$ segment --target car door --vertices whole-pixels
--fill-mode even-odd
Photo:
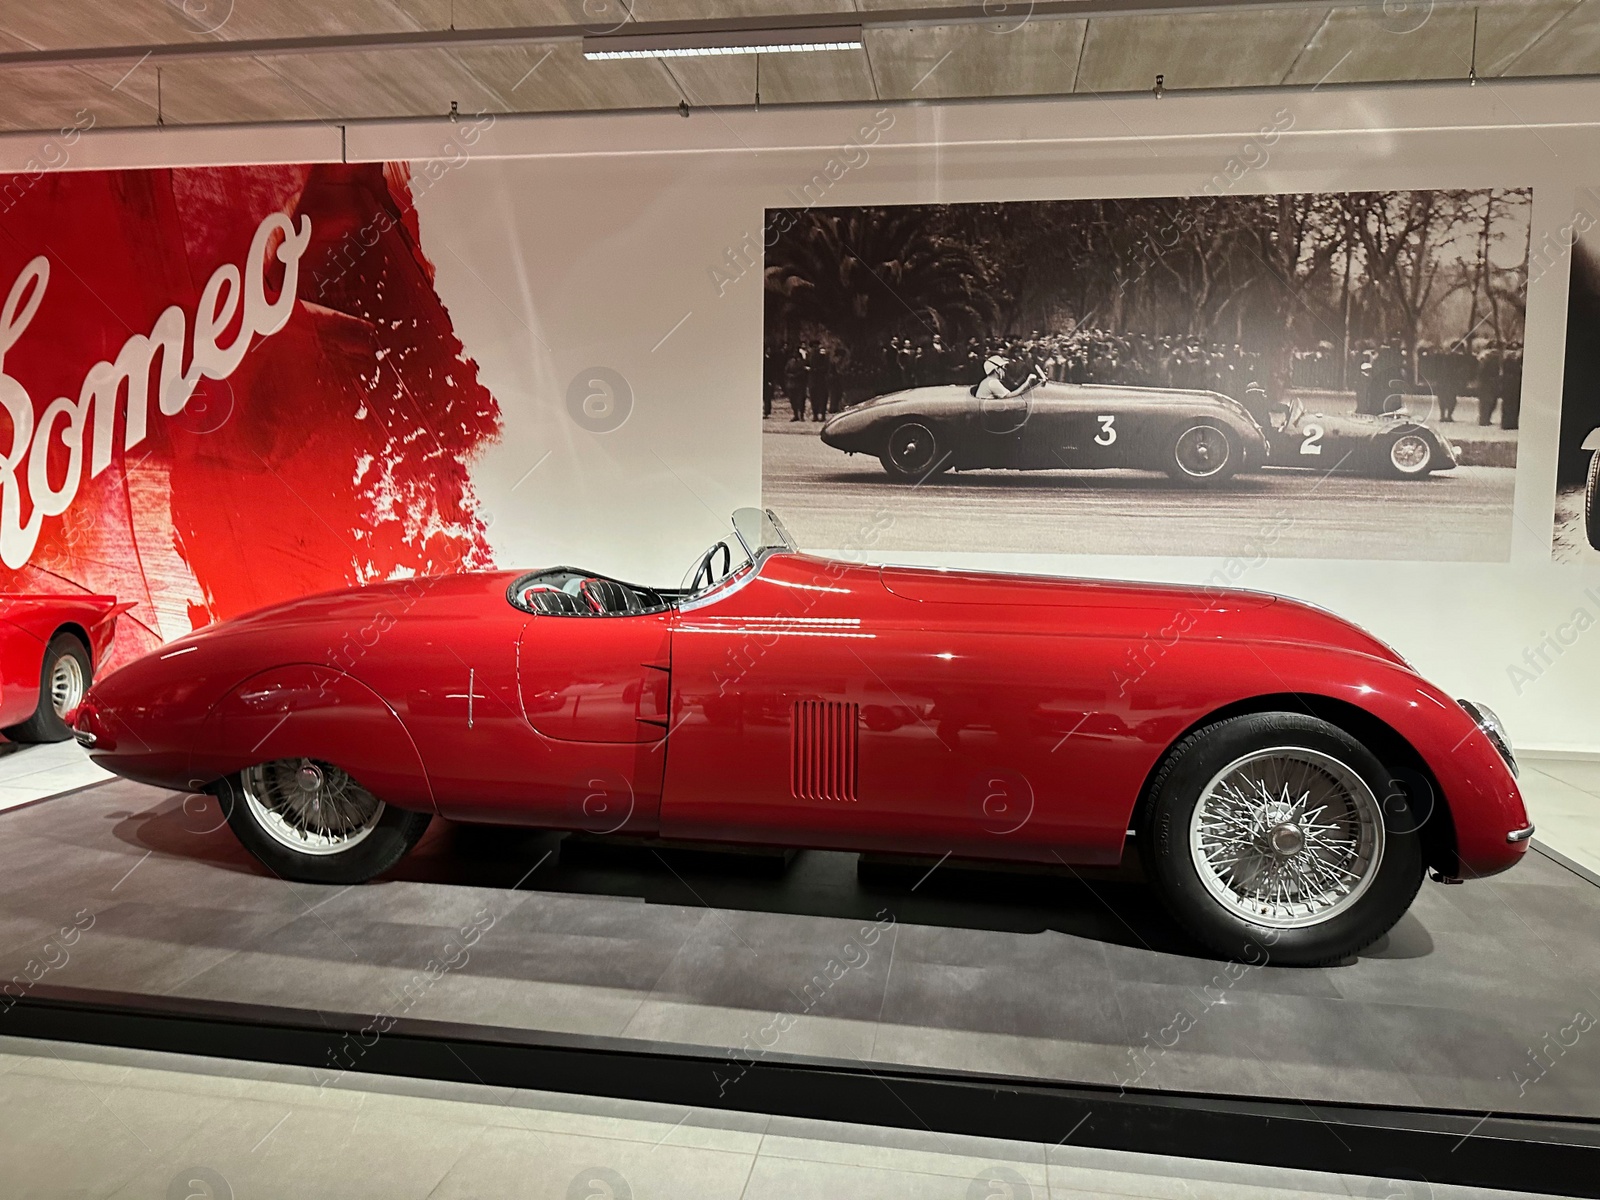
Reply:
[[[968,626],[957,606],[920,605],[887,592],[879,569],[785,554],[767,559],[760,576],[712,606],[686,606],[674,627],[672,724],[661,814],[662,832],[671,836],[922,852],[1037,858],[1036,844],[1082,845],[1086,820],[1057,792],[1067,785],[1077,748],[1051,762],[1048,753],[1094,706],[1073,690],[1071,663],[1047,661],[1024,631],[1006,641]],[[1052,807],[1037,820],[1034,807],[1041,800]]]
[[[654,829],[659,803],[667,695],[667,622],[664,614],[617,617],[555,617],[534,615],[513,605],[508,596],[509,575],[459,576],[438,583],[389,630],[375,631],[372,650],[359,652],[354,672],[373,677],[409,730],[420,752],[441,814],[460,819],[606,832]]]
[[[610,616],[531,615],[523,626],[518,643],[518,692],[526,721],[543,736],[560,741],[620,745],[661,741],[667,728],[670,669],[670,614],[658,612]]]
[[[660,828],[671,836],[975,857],[1113,864],[1123,852],[1127,809],[1151,763],[1144,727],[1155,714],[1135,713],[1118,687],[1133,638],[1169,618],[1159,596],[1145,607],[1119,589],[845,564],[801,555],[774,555],[748,585],[708,606],[685,605],[673,632],[672,724]]]

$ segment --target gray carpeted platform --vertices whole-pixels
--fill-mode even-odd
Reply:
[[[289,884],[268,874],[236,844],[213,802],[115,781],[0,815],[0,979],[37,977],[37,984],[424,1018],[712,1047],[1016,1074],[1084,1082],[1308,1099],[1600,1116],[1600,1024],[1600,946],[1600,888],[1536,852],[1508,876],[1453,888],[1426,883],[1410,915],[1359,962],[1330,969],[1227,968],[1186,944],[1138,882],[919,866],[858,871],[854,856],[818,853],[779,858],[581,846],[533,832],[460,828],[440,822],[392,879],[348,889]],[[467,948],[459,931],[476,924],[482,934]],[[862,936],[882,913],[882,935]]]

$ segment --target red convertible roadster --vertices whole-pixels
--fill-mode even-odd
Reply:
[[[0,594],[0,729],[12,742],[63,742],[73,735],[65,720],[81,701],[113,637],[117,617],[129,607],[111,596]]]
[[[1176,918],[1214,952],[1294,963],[1336,962],[1375,941],[1404,914],[1428,869],[1447,879],[1493,874],[1516,863],[1531,836],[1505,734],[1488,709],[1448,698],[1381,642],[1327,612],[1269,594],[865,565],[801,555],[771,513],[745,509],[676,590],[634,585],[573,568],[414,579],[300,599],[192,634],[98,682],[77,714],[77,734],[99,764],[132,780],[218,795],[239,838],[270,868],[289,879],[359,882],[389,869],[421,836],[431,817],[643,836],[1076,865],[1115,865],[1133,847]]]

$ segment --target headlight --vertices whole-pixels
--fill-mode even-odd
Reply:
[[[1460,698],[1458,703],[1487,737],[1506,762],[1515,778],[1519,772],[1512,750],[1509,737],[1502,722],[1494,712],[1485,705]]]

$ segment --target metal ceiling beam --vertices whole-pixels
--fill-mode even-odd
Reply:
[[[1188,15],[1228,11],[1306,8],[1383,8],[1383,0],[1153,0],[990,0],[982,4],[942,8],[917,7],[856,13],[826,12],[751,18],[733,18],[664,22],[627,22],[604,27],[577,25],[516,26],[487,29],[445,29],[284,38],[201,41],[0,53],[0,67],[82,67],[87,65],[247,57],[276,57],[331,53],[366,53],[399,50],[443,50],[589,40],[626,33],[629,39],[699,33],[796,31],[837,26],[843,17],[868,29],[969,24],[1020,25],[1028,21],[1148,15]]]

